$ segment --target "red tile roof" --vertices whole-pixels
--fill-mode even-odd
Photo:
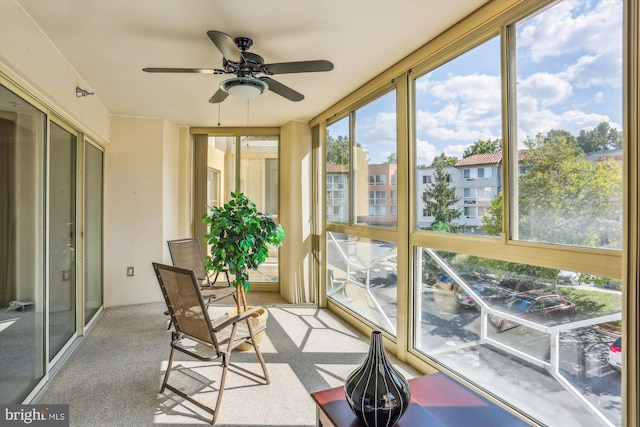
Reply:
[[[455,165],[455,167],[461,167],[479,165],[485,165],[498,164],[502,163],[502,152],[497,152],[495,153],[489,153],[473,155],[459,161]],[[521,161],[523,160],[523,155],[522,150],[518,150],[518,160]]]
[[[349,171],[341,166],[330,163],[326,163],[326,172],[329,173],[348,173]]]

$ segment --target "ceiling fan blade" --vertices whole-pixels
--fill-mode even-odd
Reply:
[[[189,73],[212,74],[224,74],[227,72],[219,69],[199,68],[155,68],[151,67],[149,68],[143,68],[143,71],[151,73]]]
[[[221,32],[215,31],[208,31],[207,34],[212,41],[220,51],[225,59],[237,63],[243,62],[243,57],[241,52],[235,43],[233,38],[226,34]]]
[[[210,98],[209,102],[212,103],[220,103],[224,101],[228,96],[228,93],[222,90],[223,89],[218,89],[218,91]]]
[[[268,77],[263,77],[259,79],[265,82],[268,86],[269,90],[279,95],[292,101],[296,102],[300,101],[304,99],[304,95],[303,95],[296,91],[283,84],[276,81]]]
[[[308,61],[290,62],[282,63],[266,64],[263,69],[270,74],[302,73],[305,72],[317,72],[330,71],[335,67],[330,61],[324,60],[314,60],[312,61]]]

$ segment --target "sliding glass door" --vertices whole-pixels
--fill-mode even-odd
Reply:
[[[50,133],[49,214],[49,360],[52,360],[68,341],[73,337],[77,330],[76,311],[77,307],[76,278],[76,166],[77,136],[56,123],[51,122]]]
[[[85,258],[84,271],[84,321],[87,325],[103,304],[103,266],[102,262],[103,258],[102,248],[103,244],[103,164],[104,152],[89,142],[85,142],[85,171],[84,194],[84,254]]]
[[[69,125],[31,97],[0,77],[0,405],[30,403],[44,385],[48,374],[61,360],[86,325],[95,318],[103,304],[103,184],[104,152],[92,143],[79,144],[81,132]],[[84,228],[80,234],[80,218]]]
[[[45,194],[44,187],[45,165],[46,115],[26,100],[0,85],[0,404],[21,403],[45,374],[45,295],[44,206]]]

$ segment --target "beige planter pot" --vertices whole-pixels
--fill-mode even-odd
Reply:
[[[250,323],[253,328],[262,327],[266,326],[268,315],[268,311],[262,307],[258,312],[258,316],[250,317],[249,320]],[[250,345],[245,343],[237,347],[238,350],[243,351],[250,350],[254,348]],[[260,343],[265,331],[264,330],[255,335],[255,343],[258,344]],[[233,308],[226,313],[230,317],[234,317],[237,313],[237,309]],[[254,308],[249,306],[248,309]]]

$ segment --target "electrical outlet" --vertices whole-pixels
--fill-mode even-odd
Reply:
[[[131,267],[127,267],[127,276],[129,277],[133,277],[134,275],[134,267],[130,266]]]

